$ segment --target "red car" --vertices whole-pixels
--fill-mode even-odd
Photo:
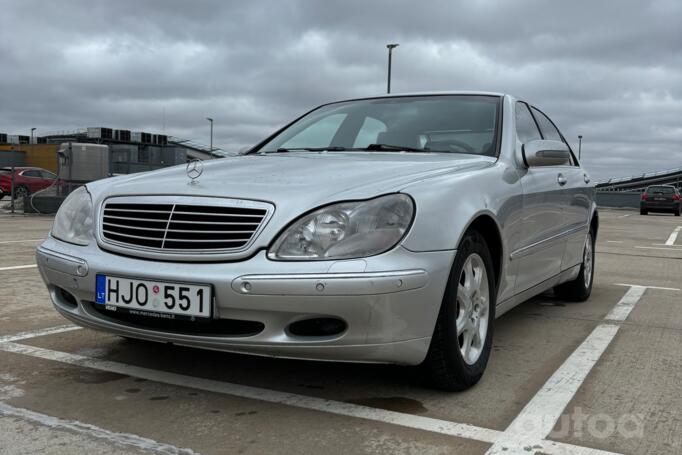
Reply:
[[[50,186],[54,183],[57,178],[55,174],[44,169],[33,167],[14,167],[15,198],[20,198],[34,193]],[[11,195],[11,190],[12,172],[11,168],[0,168],[0,200],[6,195]]]

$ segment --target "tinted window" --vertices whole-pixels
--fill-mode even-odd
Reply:
[[[541,139],[541,136],[528,108],[525,103],[517,102],[516,105],[516,129],[519,140],[524,143],[534,140]]]
[[[350,149],[362,149],[373,143],[424,149],[428,151],[496,155],[497,125],[499,116],[500,98],[491,96],[440,95],[436,96],[411,96],[356,100],[325,105],[311,112],[290,126],[258,150],[264,152],[275,152],[278,148],[339,147]]]
[[[56,179],[56,175],[48,171],[43,171],[45,170],[41,171],[40,170],[41,176],[44,179],[52,179],[52,180]]]
[[[40,172],[41,171],[33,170],[28,170],[23,172],[22,176],[26,177],[39,178],[41,177]]]
[[[552,123],[546,115],[534,108],[532,108],[533,114],[538,123],[544,139],[551,140],[561,141],[563,142],[560,134],[556,127]]]
[[[657,187],[651,187],[647,190],[647,194],[648,193],[672,194],[675,190],[671,187],[659,186]]]

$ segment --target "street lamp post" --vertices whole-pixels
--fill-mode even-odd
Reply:
[[[387,86],[387,93],[391,94],[391,78],[392,56],[392,50],[400,45],[396,43],[393,44],[387,44],[386,46],[388,49],[388,65]]]
[[[579,142],[579,161],[581,158],[581,149],[582,137],[584,136],[580,135],[578,136]]]
[[[210,152],[212,155],[213,147],[213,118],[206,117],[210,124]]]
[[[32,127],[30,131],[30,144],[33,144],[34,142],[34,132],[37,128],[36,127]]]

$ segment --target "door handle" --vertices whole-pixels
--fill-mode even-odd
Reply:
[[[564,174],[559,173],[557,177],[557,181],[560,186],[562,186],[566,184],[567,182],[566,178],[562,175]]]
[[[586,174],[584,174],[584,180],[587,185],[590,181],[590,179],[588,175]]]

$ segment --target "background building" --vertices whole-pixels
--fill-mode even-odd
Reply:
[[[109,147],[109,169],[111,175],[141,172],[184,163],[189,160],[198,158],[205,160],[229,156],[227,152],[218,148],[214,148],[186,139],[160,134],[103,127],[91,127],[70,131],[64,131],[47,133],[33,139],[33,144],[29,135],[12,135],[0,133],[0,167],[13,166],[31,166],[40,167],[56,173],[58,169],[57,158],[57,151],[62,143],[70,142],[103,144]]]

